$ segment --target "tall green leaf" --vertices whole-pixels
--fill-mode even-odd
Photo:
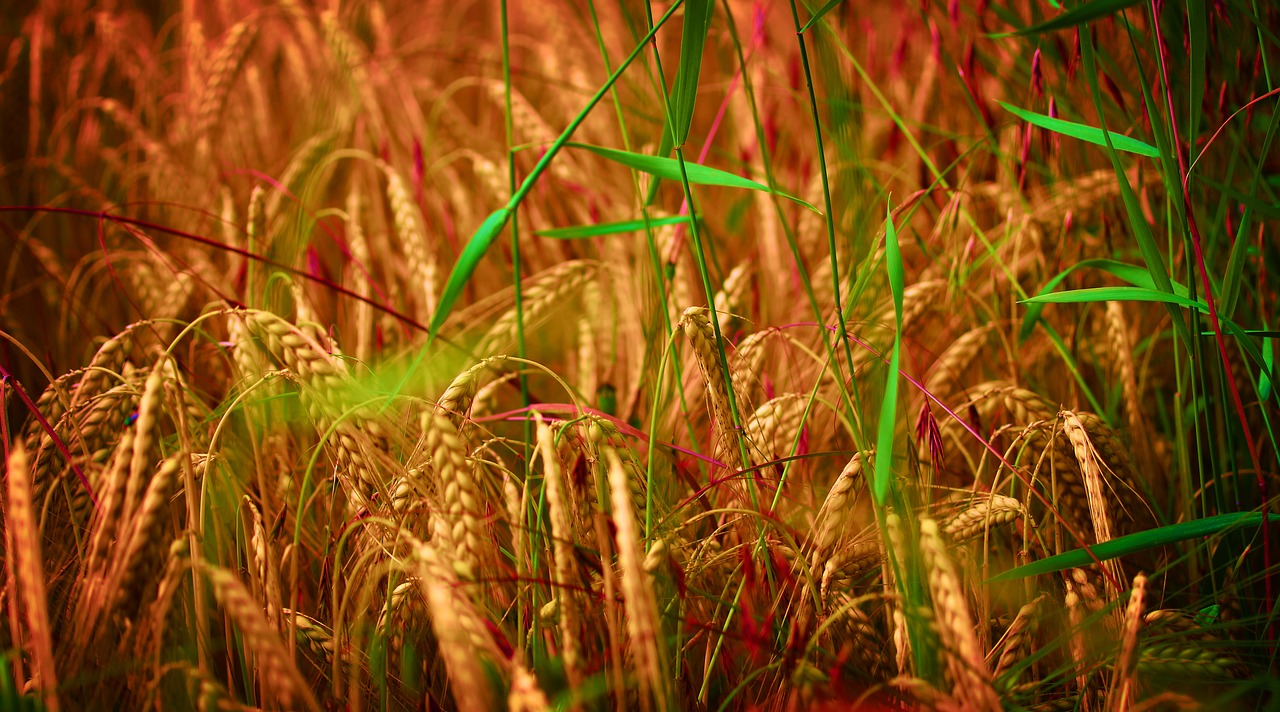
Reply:
[[[1080,5],[1056,17],[1033,26],[1010,33],[1001,33],[990,35],[995,38],[1013,35],[1034,35],[1074,27],[1095,19],[1106,17],[1128,7],[1138,4],[1139,0],[1095,0]]]
[[[816,11],[801,29],[800,34],[806,31],[812,26],[832,10],[846,0],[829,0],[823,6]]]
[[[701,64],[715,4],[713,0],[686,0],[679,63],[671,97],[672,122],[670,128],[675,147],[682,147],[688,137],[695,108]]]
[[[1102,129],[1023,110],[1001,101],[999,103],[1003,108],[1035,126],[1063,135],[1101,146],[1107,146],[1107,137]],[[1134,138],[1111,132],[1104,132],[1109,134],[1113,148],[1153,158],[1160,158],[1160,153],[1156,147]]]
[[[645,229],[646,224],[644,220],[624,221],[548,229],[535,231],[535,235],[555,239],[574,240],[637,231]],[[690,222],[690,216],[684,215],[649,219],[648,225],[654,228]]]
[[[512,208],[504,207],[489,215],[464,248],[447,281],[429,325],[428,338],[433,339],[444,322],[475,270],[480,260],[504,228],[512,213]]]
[[[1135,301],[1164,303],[1176,305],[1207,312],[1208,308],[1204,302],[1176,294],[1138,287],[1100,287],[1043,294],[1022,301],[1022,303],[1040,304],[1059,303],[1090,303],[1110,301]]]
[[[682,180],[680,162],[674,159],[647,155],[579,143],[569,143],[573,147],[587,150],[619,164],[665,179],[678,181]],[[699,164],[686,161],[684,165],[689,183],[706,185],[741,188],[774,193],[781,197],[792,201],[820,214],[818,209],[804,200],[779,191],[771,191],[767,186],[731,173]]]
[[[1154,280],[1146,269],[1142,267],[1104,258],[1093,258],[1081,261],[1067,268],[1048,281],[1036,296],[1037,297],[1050,293],[1069,275],[1079,269],[1097,269],[1110,273],[1134,286],[1153,290],[1157,288]],[[1043,301],[1028,304],[1019,333],[1019,342],[1026,341],[1037,324],[1044,305]],[[1189,290],[1183,285],[1174,281],[1172,285],[1174,294],[1186,297]]]
[[[1087,550],[1082,548],[1069,551],[1007,570],[989,579],[988,583],[1007,581],[1090,565],[1095,559],[1103,561],[1194,538],[1218,534],[1236,527],[1244,528],[1260,526],[1263,514],[1256,512],[1242,513],[1229,513],[1157,528],[1120,537],[1094,545]],[[1280,515],[1270,514],[1270,522],[1280,521]]]
[[[877,504],[884,505],[888,493],[892,476],[891,469],[895,429],[903,312],[904,270],[896,232],[891,213],[886,205],[886,267],[895,310],[896,330],[889,362],[889,367],[878,427],[873,486],[873,491]]]

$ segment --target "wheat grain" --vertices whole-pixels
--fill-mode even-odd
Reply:
[[[1039,608],[1048,597],[1042,593],[1039,597],[1021,607],[1004,635],[1004,645],[993,672],[993,679],[1000,681],[1002,689],[1008,690],[1017,685],[1018,677],[1007,677],[1018,663],[1025,659],[1034,640],[1038,628],[1040,616]]]
[[[581,682],[577,611],[579,598],[574,593],[579,579],[575,565],[574,534],[570,524],[567,502],[568,492],[562,478],[560,461],[554,445],[553,435],[550,428],[538,413],[531,414],[537,423],[537,443],[542,462],[554,552],[554,577],[552,582],[556,595],[561,643],[561,654],[572,689],[577,689]]]
[[[454,423],[460,426],[466,421],[481,383],[481,375],[487,370],[500,371],[505,368],[507,356],[497,355],[482,360],[461,373],[453,380],[437,401],[435,409],[437,413],[449,416]]]
[[[257,37],[260,25],[258,15],[254,13],[242,20],[230,29],[210,62],[210,69],[199,101],[193,105],[197,107],[192,135],[203,139],[222,113],[231,87]]]
[[[105,607],[105,612],[111,612],[121,605],[133,606],[140,602],[142,595],[141,587],[145,584],[146,557],[156,545],[164,541],[159,535],[162,515],[175,486],[181,461],[186,456],[179,454],[165,460],[151,479],[137,512],[132,516],[128,530],[117,544],[117,549],[120,553],[109,579],[110,604]]]
[[[163,354],[153,366],[147,378],[139,404],[138,415],[135,425],[134,443],[122,511],[123,517],[132,517],[143,486],[143,478],[153,462],[151,453],[159,425],[159,420],[163,411],[164,381],[165,372],[162,367],[165,359]]]
[[[1133,672],[1136,665],[1139,633],[1144,620],[1144,611],[1146,591],[1146,576],[1140,573],[1134,579],[1123,621],[1121,649],[1115,664],[1106,709],[1122,712],[1129,709],[1136,693]]]
[[[599,267],[598,263],[585,260],[572,260],[562,262],[532,278],[533,284],[525,289],[522,296],[524,327],[529,329],[550,317],[555,310],[561,308],[590,280],[594,277]],[[516,339],[517,313],[514,307],[495,321],[480,340],[474,351],[483,356],[489,356],[509,353]]]
[[[856,486],[862,481],[864,464],[871,454],[856,453],[846,464],[834,481],[815,517],[814,526],[813,552],[810,558],[812,568],[818,570],[823,561],[835,547],[839,538],[846,530],[850,507],[853,501]]]
[[[1096,539],[1099,543],[1109,541],[1113,538],[1111,517],[1109,510],[1109,502],[1104,492],[1102,470],[1095,451],[1084,426],[1076,414],[1070,411],[1063,411],[1060,415],[1063,421],[1065,431],[1072,446],[1084,485],[1090,514]],[[1102,563],[1113,581],[1124,581],[1117,560],[1111,559]]]
[[[778,460],[790,453],[802,426],[810,399],[802,394],[783,394],[768,401],[755,410],[747,419],[744,425],[750,449],[751,466],[759,467]]]
[[[679,325],[694,352],[695,360],[702,375],[708,404],[708,412],[712,416],[715,435],[713,453],[717,459],[731,458],[736,465],[744,468],[750,466],[737,455],[738,450],[734,427],[735,423],[730,406],[729,389],[733,387],[722,367],[717,353],[715,333],[709,319],[708,310],[704,307],[690,307],[683,312]]]
[[[942,398],[949,394],[948,384],[963,382],[963,375],[978,354],[987,347],[987,343],[993,328],[991,324],[967,331],[958,338],[939,356],[930,369],[926,378],[925,387],[927,391],[937,397]]]

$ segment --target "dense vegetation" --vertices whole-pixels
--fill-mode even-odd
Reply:
[[[884,708],[1095,710],[1276,707],[1277,461],[1276,328],[1278,248],[1280,8],[1257,0],[887,2],[728,1],[414,2],[400,0],[39,0],[0,17],[0,275],[4,462],[0,709],[745,709]]]

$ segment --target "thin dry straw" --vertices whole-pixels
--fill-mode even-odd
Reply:
[[[28,642],[32,651],[35,687],[41,691],[46,709],[55,712],[60,708],[57,693],[58,682],[45,587],[41,548],[32,505],[31,475],[25,450],[21,443],[14,443],[7,462],[8,504],[6,514],[7,524],[13,546],[18,592],[26,612]]]

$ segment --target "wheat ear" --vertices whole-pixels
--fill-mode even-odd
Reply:
[[[710,322],[708,310],[704,307],[690,307],[684,311],[679,324],[694,352],[696,362],[703,377],[709,412],[714,421],[715,442],[713,451],[716,458],[730,458],[738,467],[747,467],[748,463],[741,462],[736,440],[730,402],[729,390],[732,386],[723,370],[717,353],[714,329]]]
[[[57,694],[57,677],[46,593],[40,542],[35,524],[32,500],[31,475],[25,450],[21,443],[14,443],[7,461],[8,498],[7,523],[13,546],[12,554],[16,560],[16,580],[26,614],[28,639],[34,658],[35,685],[41,692],[46,708],[52,712],[60,709]]]
[[[488,535],[482,516],[485,506],[485,500],[478,483],[474,467],[467,457],[467,449],[457,429],[449,418],[437,412],[429,412],[422,415],[421,426],[426,435],[426,444],[432,459],[432,465],[443,494],[444,513],[449,523],[449,541],[456,549],[457,555],[454,563],[458,574],[464,579],[473,580],[492,559],[489,555]]]
[[[1140,573],[1135,576],[1124,618],[1120,653],[1115,665],[1108,696],[1106,709],[1115,712],[1124,712],[1129,709],[1135,695],[1134,670],[1137,662],[1138,636],[1144,620],[1144,611],[1146,591],[1146,576]]]
[[[252,651],[261,666],[264,677],[261,688],[265,695],[270,689],[286,709],[296,709],[295,705],[317,712],[320,708],[284,644],[263,614],[263,610],[250,593],[230,571],[203,563],[201,568],[212,587],[217,600],[243,637],[246,650]]]
[[[1108,505],[1109,501],[1105,494],[1102,471],[1098,456],[1079,417],[1071,411],[1063,411],[1061,415],[1064,425],[1064,429],[1072,446],[1084,485],[1091,518],[1097,542],[1102,543],[1114,538],[1111,518]],[[1102,563],[1113,581],[1124,581],[1117,559],[1111,559]]]
[[[417,571],[416,582],[421,589],[430,611],[431,624],[439,642],[441,655],[453,686],[453,696],[459,709],[490,710],[495,706],[484,665],[498,661],[497,652],[478,613],[470,601],[455,590],[458,580],[447,557],[433,545],[409,538]]]
[[[929,568],[929,585],[938,622],[938,630],[946,648],[952,652],[947,656],[954,686],[952,694],[970,709],[1000,711],[1002,707],[992,685],[991,676],[974,631],[974,626],[963,593],[962,583],[946,552],[936,521],[923,518],[920,525],[920,547]]]
[[[553,588],[557,591],[559,626],[564,665],[571,689],[577,689],[581,681],[578,634],[577,599],[573,592],[578,582],[573,531],[570,524],[566,489],[562,476],[559,456],[555,449],[553,435],[550,428],[540,415],[535,413],[539,452],[543,462],[544,478],[555,555]]]
[[[658,609],[650,578],[644,569],[638,526],[631,508],[631,497],[627,471],[617,454],[611,450],[606,450],[609,486],[615,529],[615,539],[622,576],[621,585],[627,613],[626,618],[627,630],[637,662],[642,705],[660,709],[669,709],[669,701],[664,662],[659,645]]]

